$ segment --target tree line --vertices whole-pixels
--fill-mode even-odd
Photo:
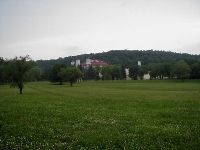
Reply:
[[[29,56],[23,57],[16,57],[12,59],[6,59],[0,58],[0,84],[10,83],[10,85],[19,88],[21,94],[24,86],[24,82],[29,81],[37,81],[48,80],[52,82],[56,82],[63,85],[63,82],[69,82],[71,87],[77,80],[121,80],[126,78],[125,68],[129,68],[129,77],[134,80],[143,79],[144,74],[150,73],[151,79],[182,79],[180,80],[189,79],[200,79],[200,61],[196,60],[190,61],[192,60],[184,60],[184,59],[176,61],[168,62],[163,62],[143,64],[142,66],[138,66],[137,63],[113,64],[112,66],[111,64],[106,67],[101,68],[99,67],[93,67],[91,66],[87,68],[82,68],[81,66],[75,67],[62,63],[52,65],[48,71],[45,70],[38,65],[36,61],[31,60]]]
[[[101,53],[81,54],[83,55],[72,56],[55,59],[47,60],[37,60],[36,62],[39,67],[45,72],[47,73],[47,75],[44,75],[44,77],[47,77],[49,70],[56,64],[61,64],[70,65],[71,61],[79,59],[82,62],[86,62],[84,61],[88,58],[94,59],[98,59],[106,62],[111,65],[132,65],[137,64],[138,60],[142,62],[142,65],[146,65],[152,63],[164,63],[166,62],[171,63],[176,62],[180,60],[184,60],[190,65],[196,62],[200,62],[200,55],[194,55],[182,53],[177,53],[168,51],[148,50],[145,51],[141,50],[112,50],[110,51]]]
[[[23,56],[12,58],[14,59],[6,59],[0,58],[0,84],[5,84],[9,83],[11,87],[17,87],[19,90],[19,92],[21,95],[24,87],[24,83],[30,81],[41,81],[42,79],[42,71],[32,59],[27,55],[28,56],[22,57]],[[65,65],[60,64],[62,65],[55,65],[51,70],[49,81],[50,80],[53,82],[60,82],[61,85],[63,81],[68,82],[69,82],[72,87],[73,83],[77,81],[77,79],[81,78],[82,75],[81,70],[75,67],[68,67]]]

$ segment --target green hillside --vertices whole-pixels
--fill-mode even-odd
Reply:
[[[46,70],[47,69],[51,68],[53,65],[58,64],[65,64],[70,65],[70,62],[73,60],[79,59],[82,61],[80,62],[85,62],[85,59],[88,58],[93,58],[102,60],[107,62],[110,64],[121,64],[119,65],[126,64],[137,64],[137,61],[141,60],[142,64],[154,63],[171,62],[177,61],[183,59],[188,61],[189,63],[195,61],[200,61],[200,55],[195,55],[176,53],[172,52],[147,50],[148,51],[136,50],[111,50],[111,51],[100,53],[82,54],[84,55],[71,56],[57,59],[53,60],[38,60],[37,63],[41,68]]]

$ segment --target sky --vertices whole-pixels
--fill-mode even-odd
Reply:
[[[33,60],[44,59],[55,59],[59,57],[65,57],[73,55],[77,55],[87,53],[105,52],[111,50],[127,49],[130,50],[148,50],[150,49],[171,51],[181,53],[200,54],[200,0],[0,0],[0,57],[8,58],[12,58],[16,56],[24,56],[28,54]]]

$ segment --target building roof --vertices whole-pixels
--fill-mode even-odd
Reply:
[[[100,60],[95,59],[91,59],[91,60],[90,64],[83,63],[82,66],[91,66],[89,65],[94,66],[108,66],[108,63],[105,62]]]

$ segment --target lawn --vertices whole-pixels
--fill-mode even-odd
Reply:
[[[76,84],[72,88],[67,84],[61,86],[46,82],[27,83],[22,95],[18,94],[18,90],[5,85],[0,85],[0,149],[200,149],[200,81],[187,81],[183,82],[177,81],[88,81]]]

